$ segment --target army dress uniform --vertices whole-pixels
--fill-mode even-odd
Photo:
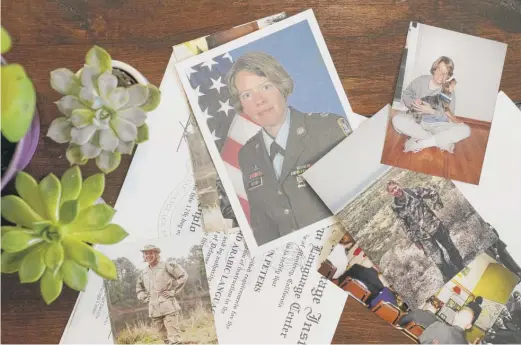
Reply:
[[[403,223],[407,237],[414,243],[421,246],[426,256],[432,259],[438,267],[445,278],[450,279],[461,270],[464,268],[462,259],[457,248],[455,246],[450,237],[449,231],[429,206],[425,203],[425,199],[432,199],[434,209],[443,208],[443,204],[437,192],[433,189],[418,187],[420,188],[402,188],[405,198],[401,199],[395,197],[392,208],[396,215]],[[443,252],[438,243],[438,242],[446,249],[450,259],[450,263],[446,261]]]
[[[187,273],[179,264],[160,261],[156,266],[152,267],[147,266],[143,271],[138,279],[136,286],[137,298],[141,301],[149,304],[149,315],[152,319],[153,324],[162,336],[165,343],[177,344],[181,342],[180,331],[178,327],[179,321],[179,312],[181,308],[175,296],[180,292],[186,283],[187,279]],[[168,298],[162,295],[163,290],[168,292]]]
[[[239,163],[243,178],[243,182],[250,207],[250,224],[257,243],[261,245],[328,217],[333,216],[331,212],[301,176],[306,170],[349,135],[352,131],[345,118],[330,113],[302,113],[289,106],[286,110],[286,121],[281,128],[276,138],[272,138],[262,129],[246,142],[239,152]]]

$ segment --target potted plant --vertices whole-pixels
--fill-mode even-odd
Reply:
[[[113,280],[117,278],[116,267],[111,260],[87,243],[108,244],[118,243],[129,234],[117,224],[110,223],[116,211],[107,204],[97,202],[103,193],[105,185],[105,174],[99,173],[91,176],[83,181],[79,167],[75,166],[68,169],[59,180],[52,172],[39,182],[25,172],[18,172],[15,181],[16,190],[19,195],[9,195],[2,197],[1,217],[14,225],[1,227],[1,269],[2,273],[13,273],[18,272],[21,283],[30,283],[40,281],[40,290],[45,303],[50,304],[61,294],[63,283],[76,290],[83,290],[87,283],[87,270],[91,269],[101,277]]]
[[[40,130],[40,126],[39,119],[36,108],[36,94],[34,86],[32,82],[21,65],[16,63],[8,64],[2,55],[11,49],[11,38],[5,29],[1,26],[1,82],[2,86],[1,95],[1,189],[3,190],[9,181],[13,178],[17,171],[22,170],[27,166],[35,152],[38,141]]]
[[[81,165],[94,158],[99,169],[105,173],[109,173],[118,167],[121,159],[121,154],[131,154],[135,145],[148,140],[147,114],[158,106],[161,94],[158,88],[148,82],[142,75],[129,65],[111,59],[110,54],[100,47],[94,45],[86,54],[84,66],[76,73],[66,68],[61,68],[51,72],[51,86],[64,96],[55,104],[64,116],[54,119],[46,135],[58,143],[68,143],[66,156],[70,163]]]

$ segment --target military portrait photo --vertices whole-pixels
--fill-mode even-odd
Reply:
[[[498,240],[498,236],[492,228],[477,212],[450,180],[413,172],[403,169],[388,167],[386,171],[370,183],[346,206],[336,215],[346,230],[378,267],[381,273],[411,308],[418,307],[429,297],[460,272],[480,254],[484,252]]]
[[[323,40],[312,11],[305,12],[269,26],[264,29],[177,64],[177,68],[209,152],[250,251],[254,251],[261,246],[267,250],[299,236],[298,230],[315,230],[335,223],[332,214],[301,175],[323,156],[353,132],[363,118],[353,113],[328,52],[323,46]]]
[[[382,163],[419,172],[473,184],[479,183],[497,98],[507,48],[506,44],[411,21],[403,55],[393,101],[392,111],[388,119],[385,144],[382,154]]]
[[[157,344],[218,343],[215,329],[209,289],[201,246],[197,245],[190,247],[176,242],[176,238],[165,238],[118,245],[111,250],[110,257],[116,265],[117,273],[117,281],[105,280],[105,289],[114,342],[118,344]]]

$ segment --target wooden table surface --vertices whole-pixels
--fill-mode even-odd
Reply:
[[[125,61],[140,70],[152,83],[159,85],[171,54],[171,46],[192,39],[282,11],[291,15],[308,8],[313,9],[353,109],[360,114],[373,114],[392,100],[402,49],[405,43],[408,25],[411,20],[500,41],[509,44],[500,87],[512,100],[521,100],[521,0],[447,0],[443,1],[325,0],[256,0],[252,1],[178,0],[58,0],[50,1],[4,0],[1,5],[3,25],[13,37],[14,45],[6,57],[9,61],[22,63],[35,84],[41,120],[40,142],[36,154],[26,170],[38,179],[52,172],[59,176],[68,168],[64,145],[58,145],[45,136],[49,125],[59,112],[53,103],[60,97],[49,85],[49,71],[63,66],[73,70],[81,66],[86,51],[94,44],[100,45],[109,51],[114,59]],[[2,275],[2,343],[58,343],[77,297],[77,293],[65,287],[61,297],[50,306],[46,306],[39,296],[39,284],[20,284],[16,275]],[[410,340],[354,301],[349,301],[346,305],[333,341],[337,343],[409,343]],[[107,177],[104,199],[114,206],[131,160],[127,155],[118,169]],[[84,177],[98,172],[94,164],[88,164],[82,169]]]

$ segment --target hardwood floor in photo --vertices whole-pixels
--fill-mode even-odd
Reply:
[[[436,147],[431,147],[415,153],[407,152],[403,152],[404,146],[407,136],[397,133],[394,129],[391,123],[391,119],[394,115],[394,111],[389,119],[386,132],[386,138],[383,150],[381,163],[418,172],[473,184],[479,184],[488,138],[490,131],[490,127],[470,122],[466,123],[471,127],[471,136],[457,144],[453,154],[442,150]]]

